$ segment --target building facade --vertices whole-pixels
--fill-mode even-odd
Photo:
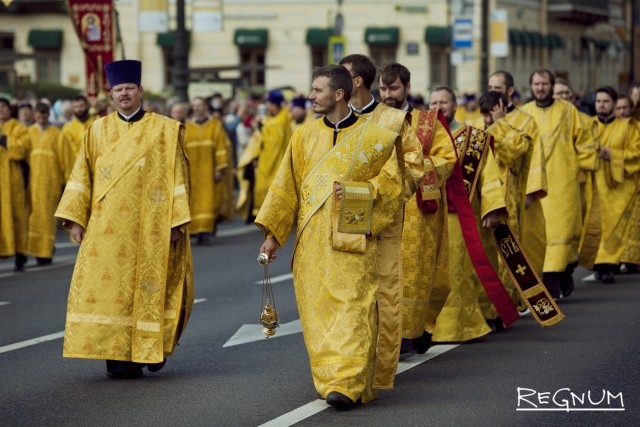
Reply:
[[[505,68],[513,73],[519,90],[526,96],[529,73],[536,68],[548,68],[570,81],[579,94],[606,83],[624,91],[630,82],[632,22],[629,17],[634,1],[474,0],[395,1],[373,0],[185,0],[190,76],[190,95],[209,94],[216,89],[228,97],[237,89],[259,93],[275,87],[289,87],[294,92],[307,93],[310,85],[312,69],[350,53],[365,53],[379,65],[392,61],[400,62],[412,70],[412,93],[425,94],[436,85],[447,84],[459,92],[482,92],[486,73]],[[15,81],[47,81],[81,89],[86,87],[83,52],[63,1],[13,0],[9,6],[0,7],[0,92],[10,92]],[[143,63],[143,82],[147,91],[171,95],[173,52],[175,46],[176,0],[116,0],[113,5],[117,11],[114,28],[123,42],[116,47],[116,58],[140,59]],[[460,23],[469,25],[466,34]]]

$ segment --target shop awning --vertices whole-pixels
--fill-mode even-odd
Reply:
[[[399,42],[399,27],[368,27],[365,31],[365,43],[370,45],[385,46],[397,46]]]
[[[328,46],[329,38],[332,34],[332,30],[327,28],[308,28],[306,35],[306,44],[310,46],[319,47],[324,47]]]
[[[266,47],[268,44],[268,29],[245,29],[241,28],[235,30],[234,37],[234,42],[237,46],[242,47]]]
[[[47,49],[60,49],[62,46],[63,34],[63,30],[30,30],[28,37],[28,44],[34,48]]]
[[[522,31],[514,29],[509,29],[508,33],[509,37],[509,41],[510,45],[515,46],[525,46],[526,41]]]
[[[552,49],[559,49],[564,48],[564,43],[561,37],[558,35],[554,33],[549,33],[546,37],[545,35],[546,46]]]
[[[526,32],[531,42],[531,46],[536,47],[541,47],[545,46],[544,38],[542,34],[539,32],[532,31],[530,32]]]
[[[451,31],[450,27],[432,26],[427,26],[425,30],[425,35],[424,39],[426,43],[430,45],[441,46],[449,46],[451,43]]]
[[[163,48],[173,48],[175,44],[176,36],[176,32],[166,32],[164,33],[158,33],[156,39],[156,44]],[[190,46],[191,33],[187,31],[187,46]]]

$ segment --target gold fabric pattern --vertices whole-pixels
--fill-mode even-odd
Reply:
[[[332,242],[334,213],[336,209],[331,183],[335,181],[350,181],[368,183],[374,198],[371,233],[375,236],[390,223],[398,209],[402,192],[402,184],[394,144],[397,135],[361,118],[349,128],[341,129],[333,146],[334,131],[319,119],[296,130],[269,192],[255,222],[266,234],[272,234],[282,246],[297,222],[292,270],[297,302],[314,383],[319,394],[325,397],[329,391],[339,391],[354,400],[362,399],[364,403],[377,397],[372,385],[378,326],[376,299],[378,285],[377,264],[377,239],[365,239],[364,251],[360,253],[333,250]],[[368,160],[365,164],[359,160],[361,152],[366,154]],[[328,184],[328,190],[316,188],[316,183]],[[374,148],[378,143],[382,144],[379,151]]]
[[[172,353],[181,332],[186,325],[193,300],[193,276],[189,239],[184,237],[170,244],[171,224],[181,225],[189,222],[188,164],[184,150],[184,132],[179,122],[149,112],[138,122],[126,123],[114,113],[94,122],[88,131],[69,180],[82,185],[67,186],[56,212],[56,217],[77,222],[87,230],[79,251],[69,293],[63,356],[98,359],[124,360],[145,363],[157,363]],[[111,179],[98,179],[104,167],[111,164]],[[174,196],[174,187],[185,185],[187,192]],[[78,191],[79,187],[88,190],[93,182],[93,191]],[[137,166],[144,156],[144,167]],[[168,319],[166,313],[174,313]]]
[[[37,123],[29,127],[29,135],[31,150],[29,157],[30,169],[30,190],[29,194],[31,210],[29,217],[27,253],[32,256],[44,258],[51,258],[52,256],[57,228],[57,221],[54,214],[61,195],[63,180],[62,172],[59,161],[58,144],[60,136],[60,130],[52,124],[43,130]]]

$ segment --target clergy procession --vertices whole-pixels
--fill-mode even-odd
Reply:
[[[366,55],[355,53],[344,56],[338,64],[314,68],[309,92],[291,93],[277,87],[263,94],[225,99],[219,94],[168,104],[145,101],[140,61],[122,60],[106,64],[104,71],[111,88],[109,100],[91,99],[80,93],[72,99],[0,99],[0,256],[13,259],[15,273],[56,263],[56,234],[64,229],[79,247],[69,291],[64,341],[64,357],[106,360],[107,375],[112,378],[136,378],[162,370],[188,323],[194,299],[194,266],[191,246],[215,246],[219,223],[241,219],[263,231],[264,241],[255,245],[265,264],[274,262],[281,247],[292,244],[293,258],[276,261],[291,264],[296,300],[314,386],[319,397],[340,411],[377,399],[378,391],[393,388],[398,362],[429,351],[432,344],[469,342],[504,330],[520,318],[550,327],[563,320],[562,303],[580,290],[572,278],[576,267],[592,270],[603,286],[614,288],[618,275],[639,273],[640,257],[640,84],[623,94],[611,86],[594,87],[592,104],[580,103],[569,82],[542,68],[530,71],[528,99],[517,93],[513,75],[505,69],[491,73],[484,94],[457,93],[446,85],[434,86],[425,97],[411,89],[412,70],[396,62],[376,64]],[[65,118],[54,105],[69,104],[73,115]]]

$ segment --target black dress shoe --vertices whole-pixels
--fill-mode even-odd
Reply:
[[[602,273],[602,280],[601,278],[602,283],[607,284],[611,284],[615,283],[615,279],[613,273],[609,271]]]
[[[572,275],[568,275],[570,276],[564,278],[564,279],[561,283],[561,291],[562,297],[569,297],[573,291],[575,286]]]
[[[107,376],[111,378],[118,379],[134,379],[142,377],[143,373],[141,368],[145,365],[139,363],[127,361],[106,360],[107,368]]]
[[[421,337],[416,338],[412,339],[413,348],[417,354],[423,354],[427,352],[431,345],[431,341],[432,335],[425,331]]]
[[[161,362],[157,363],[147,364],[147,368],[149,372],[157,372],[161,370],[165,365],[166,363],[166,358]]]
[[[343,394],[335,391],[332,391],[327,395],[326,400],[327,404],[331,405],[338,410],[345,411],[350,409],[355,405],[353,401],[349,398]]]

